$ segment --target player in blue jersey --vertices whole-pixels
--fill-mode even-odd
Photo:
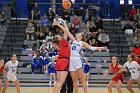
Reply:
[[[46,52],[46,56],[44,58],[44,64],[43,62],[44,68],[44,72],[47,73],[48,71],[48,65],[51,61],[51,57],[49,56],[49,52]]]
[[[33,63],[31,65],[32,73],[34,73],[34,69],[40,69],[40,72],[42,72],[43,61],[43,57],[41,55],[40,57],[40,52],[38,50],[36,56],[34,56],[33,61]]]
[[[56,76],[55,75],[56,71],[55,66],[56,68],[56,63],[53,61],[49,63],[48,66],[48,72],[50,75],[50,80],[49,85],[51,85],[51,82],[54,78],[54,83],[55,85]]]
[[[57,55],[57,52],[54,47],[50,49],[50,51],[49,56],[52,57],[53,57]]]
[[[85,76],[86,76],[87,81],[87,85],[88,85],[88,81],[90,73],[90,63],[89,63],[87,58],[85,56],[83,66]]]

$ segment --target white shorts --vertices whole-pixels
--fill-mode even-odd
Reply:
[[[82,68],[82,62],[83,64],[82,59],[81,57],[70,57],[70,60],[69,71],[75,71],[80,68]]]
[[[17,75],[7,75],[5,79],[9,81],[17,81],[18,80],[16,76]]]
[[[140,77],[140,76],[131,76],[130,78],[134,80],[138,80]]]

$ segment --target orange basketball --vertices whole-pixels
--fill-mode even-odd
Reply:
[[[63,8],[67,10],[70,9],[71,5],[71,2],[68,0],[64,0],[62,3]]]

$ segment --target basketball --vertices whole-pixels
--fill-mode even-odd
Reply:
[[[63,0],[62,4],[63,8],[67,10],[70,9],[71,6],[71,2],[68,0]]]

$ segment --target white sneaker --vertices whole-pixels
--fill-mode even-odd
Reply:
[[[49,82],[49,85],[51,85],[51,82]]]
[[[54,82],[54,86],[56,84],[55,80]]]
[[[87,80],[87,87],[89,83],[88,82]]]
[[[79,87],[79,85],[80,85],[78,80],[77,82]]]

